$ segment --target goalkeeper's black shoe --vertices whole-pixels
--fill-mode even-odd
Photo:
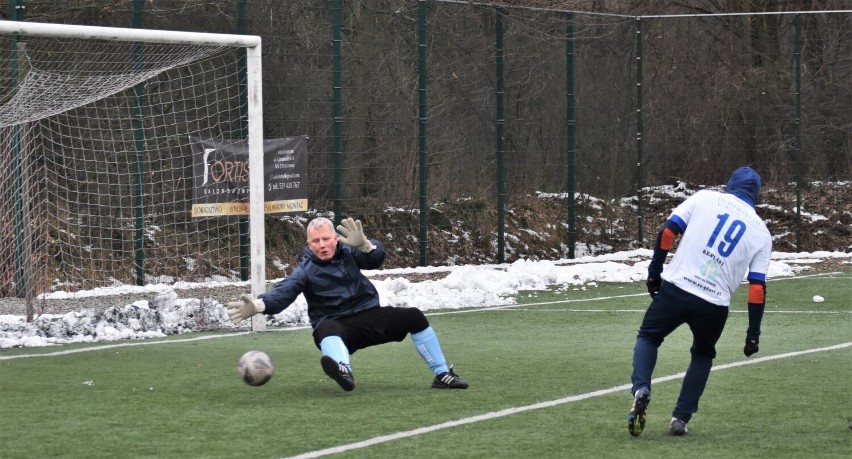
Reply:
[[[435,376],[431,388],[448,389],[466,389],[469,385],[461,379],[454,373],[452,364],[447,371]]]
[[[324,355],[321,359],[321,365],[325,373],[335,381],[336,381],[341,388],[346,391],[352,391],[355,386],[354,378],[350,369],[346,365],[341,362],[336,362],[333,358]]]
[[[632,407],[627,417],[628,425],[628,429],[631,436],[639,436],[644,428],[646,421],[646,413],[648,405],[650,401],[650,391],[646,388],[642,388],[636,391]]]

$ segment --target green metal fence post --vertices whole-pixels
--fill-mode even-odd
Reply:
[[[247,66],[247,53],[245,48],[241,47],[237,49],[238,67],[238,85],[240,121],[239,126],[239,139],[248,139],[248,131]],[[239,240],[240,278],[243,282],[249,280],[250,266],[250,223],[248,217],[239,217]],[[238,0],[237,5],[237,34],[246,34],[246,8],[247,0]]]
[[[20,124],[15,124],[12,128],[11,148],[12,152],[12,174],[14,198],[13,206],[14,210],[14,243],[15,257],[14,255],[16,296],[23,299],[26,295],[26,285],[28,281],[24,267],[25,259],[24,253],[25,239],[23,219],[23,198],[21,161],[21,139]],[[10,77],[13,94],[18,91],[19,68],[18,64],[19,54],[18,49],[21,44],[20,37],[16,35],[13,39],[10,56]],[[10,0],[10,7],[9,12],[10,20],[17,21],[23,21],[23,0]],[[27,322],[32,322],[34,313],[33,307],[27,299]]]
[[[342,209],[341,195],[342,157],[343,152],[342,141],[341,63],[341,9],[340,0],[333,0],[332,7],[333,36],[332,41],[333,47],[332,54],[333,114],[334,171],[333,173],[334,215],[335,226],[341,222]]]
[[[566,128],[567,132],[566,145],[567,187],[568,201],[567,205],[568,211],[568,255],[570,259],[575,258],[576,232],[576,206],[575,183],[575,128],[576,124],[575,113],[575,90],[574,67],[574,14],[569,12],[566,15]]]
[[[134,225],[134,240],[136,285],[141,286],[145,285],[144,272],[145,255],[144,248],[144,229],[143,188],[144,172],[143,161],[145,145],[143,121],[143,109],[144,87],[140,82],[134,86],[134,99],[133,122],[135,158],[135,164],[134,189],[133,194],[135,218]],[[133,0],[133,28],[142,28],[141,14],[144,7],[144,0]],[[134,65],[137,70],[141,69],[143,58],[141,45],[137,43],[134,47]]]
[[[428,161],[427,138],[428,111],[426,87],[427,83],[426,74],[426,43],[427,39],[426,24],[426,0],[418,0],[418,68],[419,120],[418,128],[419,152],[419,242],[420,255],[419,266],[426,266],[428,262],[428,216],[429,206],[427,198],[428,192]]]
[[[495,24],[496,44],[495,48],[496,56],[496,135],[497,189],[498,194],[497,209],[497,263],[503,263],[505,259],[505,182],[504,171],[505,138],[504,97],[504,65],[503,22],[504,10],[497,6]]]
[[[643,127],[643,101],[642,94],[643,76],[642,71],[643,67],[642,62],[642,28],[641,17],[636,17],[636,89],[636,105],[637,127],[636,133],[637,151],[636,178],[637,211],[638,223],[638,242],[644,243],[643,190],[644,186],[643,175],[643,145],[642,141]]]
[[[794,46],[795,52],[795,130],[795,147],[796,152],[795,163],[796,211],[796,248],[797,252],[802,252],[802,217],[801,213],[802,205],[802,175],[801,171],[802,151],[801,126],[801,19],[800,15],[796,14],[794,19],[795,29],[795,42]]]

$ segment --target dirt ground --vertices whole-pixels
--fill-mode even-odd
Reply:
[[[493,204],[469,199],[439,203],[429,211],[430,222],[428,264],[434,266],[471,264],[478,265],[519,260],[557,260],[570,257],[567,243],[569,236],[567,199],[563,196],[537,195],[513,199],[506,207],[505,259],[498,261],[496,228],[498,216]],[[815,184],[801,191],[802,201],[801,224],[797,223],[796,190],[763,189],[757,211],[764,219],[774,237],[774,252],[796,252],[799,244],[802,252],[852,252],[852,189],[849,182]],[[582,195],[577,196],[575,258],[651,247],[651,239],[673,208],[696,189],[683,184],[668,189],[658,189],[643,196],[643,241],[639,239],[638,209],[634,198],[605,201]],[[388,254],[384,269],[419,266],[418,215],[408,209],[353,217],[363,219],[369,237],[379,239],[385,244]],[[267,279],[279,278],[291,272],[302,252],[304,224],[282,220],[274,231],[268,231],[267,254],[282,263],[288,263],[283,274],[279,268],[269,268]],[[834,258],[821,255],[818,263],[808,263],[808,272],[852,271],[850,257]],[[39,305],[39,313],[57,313],[93,306],[91,298],[78,300],[56,301]],[[0,314],[24,314],[24,302],[0,299]],[[243,290],[211,289],[204,294],[224,302],[237,297]],[[405,277],[414,282],[440,278],[447,273],[406,273]],[[370,276],[378,280],[400,274],[376,274]]]
[[[798,219],[796,189],[763,188],[757,208],[773,236],[773,252],[852,252],[852,182],[835,182],[831,183],[816,183],[800,191],[802,206]],[[638,199],[633,198],[605,201],[579,194],[576,200],[575,257],[594,255],[651,247],[657,231],[675,206],[700,188],[681,183],[675,186],[651,191],[643,197],[642,241],[639,237]],[[490,203],[471,200],[461,200],[450,203],[439,203],[430,210],[429,265],[497,263],[497,212]],[[506,205],[505,262],[511,262],[520,258],[536,260],[568,258],[569,231],[567,197],[554,195],[538,195],[519,198]],[[416,224],[405,214],[386,213],[377,218],[367,218],[365,228],[382,228],[385,237],[377,235],[389,249],[385,267],[417,266],[419,247],[411,234],[416,234]],[[387,232],[383,228],[399,228],[401,233]],[[826,265],[836,265],[841,262],[827,260]]]
[[[568,200],[565,196],[540,194],[512,199],[507,205],[504,217],[506,226],[504,259],[498,259],[497,211],[493,202],[465,199],[433,205],[429,212],[428,259],[426,264],[435,266],[511,262],[519,259],[536,260],[569,258]],[[789,253],[804,252],[852,252],[852,182],[818,182],[797,192],[792,186],[782,189],[764,186],[757,208],[773,236],[773,251]],[[580,194],[576,197],[575,258],[650,247],[658,229],[676,205],[701,187],[680,183],[672,186],[649,190],[642,198],[642,239],[639,238],[639,208],[635,196],[607,201]],[[418,214],[408,211],[388,212],[355,217],[363,220],[369,236],[382,240],[388,253],[384,268],[419,266]],[[824,261],[810,267],[815,271],[852,270],[847,258],[840,260],[822,257]],[[272,250],[277,254],[300,253],[301,239],[296,238]],[[412,280],[430,276],[414,274]],[[800,217],[797,212],[799,198],[801,203]]]

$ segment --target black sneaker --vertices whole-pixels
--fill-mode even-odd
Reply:
[[[354,378],[351,372],[347,366],[341,362],[339,363],[332,358],[324,355],[321,359],[321,365],[325,373],[335,381],[336,381],[343,390],[347,391],[351,391],[355,388]]]
[[[644,428],[646,421],[646,412],[650,399],[650,391],[646,388],[642,388],[636,391],[632,407],[627,417],[628,425],[628,429],[631,436],[639,436]]]
[[[687,434],[688,430],[686,424],[683,420],[673,417],[670,422],[669,431],[671,435],[676,436],[682,436]]]
[[[465,389],[469,386],[454,373],[452,364],[447,371],[435,376],[431,388],[448,389]]]

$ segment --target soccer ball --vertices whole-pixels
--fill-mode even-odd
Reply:
[[[247,384],[253,386],[260,386],[266,383],[271,379],[273,372],[273,365],[269,356],[261,351],[253,350],[245,353],[239,360],[237,369],[240,379]]]

